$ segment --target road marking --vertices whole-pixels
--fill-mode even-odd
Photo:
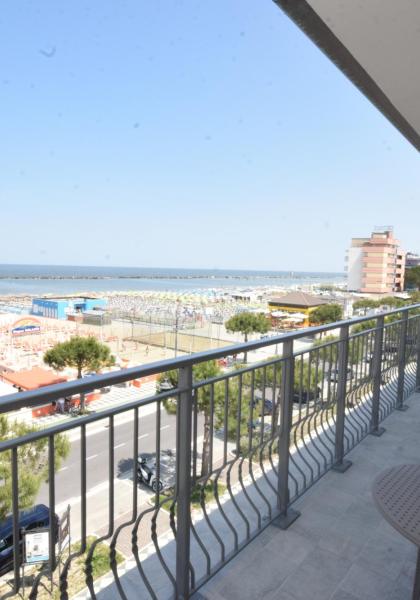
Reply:
[[[95,454],[93,455],[92,455],[86,458],[86,461],[96,458],[98,455],[99,454]]]
[[[101,499],[107,505],[107,496],[103,493],[108,491],[109,487],[109,481],[105,480],[92,488],[86,493],[86,498],[91,498],[99,494]],[[72,497],[56,505],[56,512],[59,514],[65,510],[69,504],[73,506],[81,502],[81,495],[76,497]],[[114,483],[116,490],[122,487],[126,490],[127,482],[118,478],[114,478]],[[152,495],[145,490],[138,489],[139,497],[139,502],[142,502],[144,497],[148,498]],[[132,482],[131,487],[132,489]]]
[[[145,434],[138,436],[138,439],[142,439],[149,436],[150,434],[148,433],[146,434]]]
[[[119,444],[115,446],[114,445],[114,450],[124,446],[127,444],[125,443],[121,443]]]
[[[166,426],[162,426],[160,429],[161,431],[166,429],[170,428],[170,425],[164,425]]]
[[[114,417],[114,428],[133,421],[133,409],[131,409]],[[109,424],[98,421],[88,426],[86,432],[86,437],[98,434],[103,433],[104,429],[109,428]],[[156,404],[148,404],[143,406],[139,407],[139,416],[144,417],[148,416],[156,412]],[[66,432],[70,442],[76,441],[80,439],[80,427],[77,427]],[[134,399],[131,395],[123,400],[125,402]],[[108,407],[112,407],[111,403]]]
[[[61,468],[57,471],[60,472],[67,470],[69,467],[67,466],[65,466]]]

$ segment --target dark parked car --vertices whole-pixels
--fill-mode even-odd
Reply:
[[[0,575],[3,575],[13,569],[13,517],[10,515],[0,523]],[[50,524],[49,513],[48,507],[42,504],[38,504],[31,508],[19,512],[19,525],[20,537],[22,529],[29,530],[33,530],[43,528],[48,528]],[[56,543],[58,540],[58,518],[56,514],[56,521],[54,530]],[[21,549],[22,547],[21,536],[19,542]]]
[[[160,452],[160,463],[159,482],[157,476],[156,453],[143,453],[138,456],[138,466],[137,470],[138,474],[138,482],[146,485],[151,488],[154,492],[174,487],[176,479],[176,460],[175,453],[170,450]]]
[[[330,373],[329,376],[329,380],[332,382],[338,382],[339,380],[339,369],[337,368],[332,368]],[[347,375],[346,379],[350,381],[353,377],[353,372],[350,366],[347,369]]]
[[[313,390],[309,390],[303,389],[301,390],[295,389],[293,395],[293,403],[299,403],[304,404],[309,401],[310,402],[317,400],[321,397],[321,389],[317,388],[316,392]]]
[[[416,336],[408,334],[406,338],[406,346],[416,346],[417,342]]]
[[[172,389],[174,389],[174,387],[170,381],[166,378],[159,382],[158,381],[156,388],[158,393],[168,391]]]
[[[248,433],[252,427],[252,432],[256,432],[260,433],[261,431],[262,422],[259,420],[255,420],[254,421],[250,421],[247,423],[247,427]],[[264,434],[270,434],[272,430],[272,427],[270,423],[264,423],[263,430]]]
[[[273,403],[270,399],[265,399],[264,402],[264,416],[271,416],[273,413]],[[262,416],[262,403],[261,399],[257,398],[255,398],[252,402],[252,407],[254,411],[258,412],[258,416]]]
[[[397,341],[396,341],[391,340],[386,342],[384,347],[385,353],[391,353],[389,354],[396,353],[397,353],[399,348],[399,345]]]

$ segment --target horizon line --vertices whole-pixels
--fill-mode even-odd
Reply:
[[[64,267],[87,268],[141,269],[154,270],[154,269],[177,270],[202,271],[234,271],[246,273],[253,272],[293,273],[316,273],[340,275],[345,275],[345,271],[325,271],[321,270],[315,271],[311,270],[291,269],[275,269],[251,268],[247,269],[241,268],[217,267],[161,267],[157,266],[149,267],[141,266],[107,265],[81,265],[70,264],[38,263],[0,263],[0,267],[6,266],[9,267]]]

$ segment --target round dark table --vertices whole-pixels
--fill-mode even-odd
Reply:
[[[374,482],[372,491],[374,500],[379,510],[386,520],[402,535],[411,541],[418,549],[417,560],[412,599],[420,600],[420,464],[406,464],[390,468],[381,472]]]

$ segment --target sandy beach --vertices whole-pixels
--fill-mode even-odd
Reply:
[[[70,294],[73,298],[78,296],[103,297],[107,298],[107,324],[91,325],[73,321],[36,317],[40,324],[40,331],[32,335],[14,336],[10,333],[15,323],[25,316],[30,314],[33,295],[25,294],[4,295],[0,297],[0,369],[21,370],[43,365],[43,354],[57,343],[70,339],[73,335],[92,336],[109,345],[118,366],[137,365],[173,357],[178,354],[195,352],[243,341],[241,334],[228,334],[223,324],[231,316],[244,310],[266,311],[268,298],[290,291],[290,287],[265,285],[256,287],[218,287],[179,291],[136,290],[122,291],[115,290],[101,295],[96,291]],[[294,286],[294,288],[313,292],[317,289],[313,284],[309,286]],[[43,297],[55,297],[51,293]],[[337,294],[342,295],[338,288]]]

